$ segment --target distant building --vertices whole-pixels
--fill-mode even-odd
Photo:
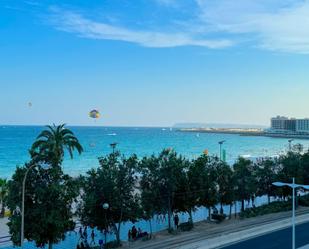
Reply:
[[[309,133],[309,119],[307,118],[305,119],[297,119],[296,122],[296,132],[299,133]]]
[[[270,132],[281,133],[288,133],[301,134],[308,133],[309,135],[309,118],[304,119],[300,119],[290,118],[282,116],[279,116],[271,118],[271,125]]]
[[[285,131],[287,126],[287,124],[286,124],[289,119],[290,118],[282,116],[279,116],[271,118],[271,129],[275,131]]]
[[[286,120],[284,125],[284,129],[287,131],[291,131],[295,132],[296,130],[297,119],[293,118]]]

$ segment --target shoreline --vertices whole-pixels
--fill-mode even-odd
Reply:
[[[309,139],[309,134],[307,135],[293,134],[270,133],[261,130],[255,129],[235,129],[209,128],[181,128],[183,129],[178,129],[179,132],[185,132],[200,133],[221,134],[228,134],[244,136],[260,136],[264,137],[281,138],[290,138],[305,139]]]

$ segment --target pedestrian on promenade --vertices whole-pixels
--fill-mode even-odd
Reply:
[[[177,213],[174,217],[174,223],[177,230],[178,228],[179,222],[179,218]]]
[[[84,239],[87,239],[88,235],[87,234],[87,226],[85,226],[83,234]]]
[[[132,239],[135,240],[136,240],[137,236],[137,230],[135,226],[132,227],[132,233],[131,231],[132,235]]]
[[[97,244],[95,242],[95,236],[94,229],[92,229],[91,235],[91,239],[90,246],[93,245]]]
[[[83,234],[82,227],[80,227],[79,232],[80,239],[83,238]]]
[[[103,245],[104,243],[102,239],[99,240],[100,249],[103,249]]]
[[[131,241],[132,239],[132,234],[131,229],[129,229],[128,234],[128,241]]]

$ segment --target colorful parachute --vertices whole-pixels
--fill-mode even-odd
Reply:
[[[98,110],[93,110],[89,112],[89,117],[95,119],[96,119],[100,118],[100,114]]]

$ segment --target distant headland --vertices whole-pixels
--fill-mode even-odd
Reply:
[[[183,132],[213,133],[234,134],[245,136],[263,136],[283,138],[292,138],[309,139],[309,118],[298,119],[294,118],[290,118],[282,116],[277,116],[270,119],[270,127],[268,127],[257,125],[248,125],[226,124],[220,124],[212,123],[214,124],[191,123],[183,123],[175,124],[174,127]]]

